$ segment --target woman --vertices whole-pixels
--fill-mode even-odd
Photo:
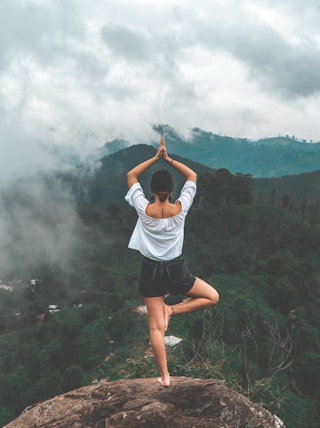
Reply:
[[[129,248],[137,250],[143,255],[139,285],[139,290],[147,307],[150,333],[150,340],[152,348],[160,373],[158,380],[162,386],[166,387],[170,386],[170,375],[168,371],[164,335],[172,316],[184,314],[212,306],[218,303],[219,296],[216,290],[203,280],[192,275],[188,270],[182,254],[185,218],[196,194],[196,187],[197,175],[192,169],[168,156],[164,138],[161,137],[159,147],[155,156],[141,163],[127,173],[127,177],[129,190],[125,198],[129,204],[137,210],[138,220],[129,243]],[[171,202],[171,194],[173,186],[173,181],[170,173],[165,170],[156,171],[151,180],[151,186],[154,202],[150,203],[145,197],[138,178],[149,168],[161,159],[184,176],[186,180],[179,197],[175,202]],[[178,304],[169,306],[164,303],[164,298],[167,293],[184,295],[191,298]]]

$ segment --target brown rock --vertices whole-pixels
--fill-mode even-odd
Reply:
[[[172,385],[168,388],[164,388],[154,379],[121,380],[109,382],[103,380],[96,384],[72,391],[28,408],[16,419],[3,428],[106,428],[130,428],[139,427],[154,428],[194,428],[242,428],[284,428],[282,421],[266,410],[252,403],[243,396],[227,388],[222,381],[197,379],[181,377],[171,377]]]

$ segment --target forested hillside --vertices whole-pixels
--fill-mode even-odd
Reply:
[[[157,376],[156,367],[150,354],[147,321],[136,309],[142,302],[138,295],[137,284],[140,256],[126,247],[136,220],[136,213],[122,202],[126,190],[125,171],[155,151],[149,146],[136,146],[103,158],[100,163],[80,168],[74,172],[34,178],[11,187],[1,197],[0,217],[7,255],[0,254],[0,426],[13,419],[26,406],[105,377],[111,379]],[[173,318],[167,334],[183,338],[182,344],[168,352],[171,375],[225,379],[228,385],[281,417],[289,428],[317,427],[319,419],[320,335],[319,305],[320,301],[320,222],[278,203],[254,197],[252,174],[233,174],[226,169],[213,170],[191,163],[199,175],[198,194],[186,222],[185,254],[191,271],[212,283],[219,291],[221,299],[217,307],[206,311]],[[169,302],[181,299],[168,297]]]
[[[252,190],[257,201],[269,203],[286,209],[296,213],[304,219],[308,219],[312,223],[318,224],[320,220],[320,171],[296,175],[286,176],[277,178],[261,179],[254,180],[252,184]]]
[[[198,128],[193,128],[187,140],[169,126],[160,125],[153,128],[161,135],[164,135],[172,152],[201,163],[215,169],[226,168],[233,173],[240,173],[251,174],[255,177],[278,177],[286,175],[292,175],[319,170],[320,160],[320,142],[314,143],[303,141],[298,141],[295,137],[283,136],[261,139],[256,141],[252,141],[245,138],[235,138],[205,131]]]
[[[238,173],[250,174],[257,178],[266,178],[279,177],[287,175],[296,175],[319,170],[320,160],[320,142],[315,142],[297,139],[293,136],[278,136],[270,138],[264,138],[257,140],[250,140],[246,138],[237,138],[210,132],[197,128],[192,128],[188,136],[184,136],[168,125],[156,125],[152,127],[159,136],[164,136],[172,153],[201,163],[215,169],[226,168],[234,174]],[[132,144],[128,141],[114,140],[105,144],[100,153],[108,155]],[[150,145],[156,146],[159,139],[155,141],[150,141]]]

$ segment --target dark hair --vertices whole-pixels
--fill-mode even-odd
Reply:
[[[158,195],[161,202],[164,202],[170,195],[172,191],[173,187],[173,180],[172,176],[169,171],[163,169],[155,172],[152,176],[150,185],[152,193],[154,193]]]

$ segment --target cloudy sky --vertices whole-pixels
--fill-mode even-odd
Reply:
[[[0,182],[12,175],[54,166],[52,157],[47,149],[53,146],[60,146],[85,155],[117,136],[135,142],[147,142],[155,138],[151,124],[167,123],[187,137],[189,128],[199,127],[205,130],[232,136],[254,138],[289,134],[308,141],[320,141],[320,7],[317,0],[162,0],[0,0]]]

